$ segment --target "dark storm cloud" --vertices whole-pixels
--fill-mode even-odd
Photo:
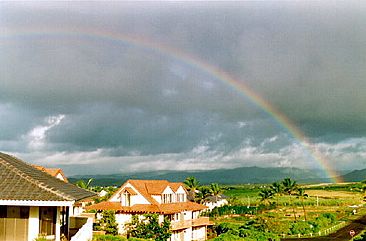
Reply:
[[[7,151],[21,152],[46,150],[48,157],[54,155],[67,162],[67,157],[78,158],[77,153],[90,152],[91,161],[111,157],[110,162],[118,162],[118,157],[141,156],[138,166],[150,157],[164,163],[181,162],[183,168],[191,167],[192,157],[198,149],[206,153],[196,159],[204,165],[204,160],[226,160],[233,163],[253,163],[250,159],[291,165],[290,157],[299,158],[293,138],[269,115],[231,87],[199,68],[176,56],[119,41],[82,35],[46,34],[47,29],[61,30],[93,29],[134,36],[179,49],[231,74],[250,87],[291,119],[318,144],[342,143],[349,138],[357,143],[366,132],[366,119],[364,103],[366,103],[365,58],[366,54],[365,5],[355,2],[349,4],[325,2],[274,3],[270,2],[212,3],[115,2],[99,3],[26,2],[22,3],[5,3],[0,6],[0,71],[1,147]],[[354,146],[362,157],[362,144],[356,144],[350,149],[341,149],[348,153]],[[41,160],[41,155],[34,155],[32,159]],[[23,34],[27,30],[38,34]],[[342,159],[353,160],[349,155]],[[332,154],[336,150],[327,147]],[[295,145],[294,151],[288,150]]]

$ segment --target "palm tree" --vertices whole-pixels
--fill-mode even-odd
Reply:
[[[211,191],[209,187],[203,186],[202,187],[198,187],[200,188],[196,191],[198,191],[195,196],[194,201],[198,203],[202,203],[201,204],[205,202],[211,194]]]
[[[186,188],[192,196],[193,199],[195,199],[197,189],[198,190],[200,186],[200,184],[199,182],[195,177],[191,176],[185,179],[183,183],[185,184]]]
[[[222,188],[218,185],[220,184],[215,183],[211,183],[210,188],[209,186],[210,192],[210,194],[214,197],[216,202],[217,202],[218,197],[221,193],[222,195]]]
[[[75,183],[76,185],[77,186],[84,189],[88,189],[92,188],[90,186],[91,182],[95,179],[91,178],[86,182],[84,180],[80,180]]]
[[[286,194],[291,195],[296,191],[298,187],[296,181],[291,180],[291,178],[286,178],[282,181],[283,189],[283,190]]]
[[[274,193],[273,192],[271,189],[263,189],[265,190],[261,190],[259,194],[259,195],[261,198],[261,202],[266,203],[267,201],[269,205],[269,199],[271,199],[272,198]]]
[[[283,192],[283,186],[281,182],[274,182],[270,187],[270,188],[275,196],[276,196],[276,200],[278,206],[279,203],[278,196],[282,194]]]
[[[296,221],[296,215],[295,208],[292,204],[292,202],[291,195],[295,193],[295,192],[298,188],[296,181],[291,180],[291,178],[286,178],[282,181],[283,189],[284,193],[285,193],[290,196],[290,201],[293,208],[293,212],[295,221]]]
[[[299,198],[300,198],[302,205],[304,216],[305,222],[306,220],[306,214],[304,202],[304,199],[308,197],[307,193],[306,195],[304,190],[303,188],[299,188],[298,191],[297,195],[298,197]]]

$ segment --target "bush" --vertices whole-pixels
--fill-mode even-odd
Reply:
[[[96,235],[93,237],[93,241],[127,241],[127,239],[123,237],[116,236],[110,235]]]
[[[124,237],[117,236],[111,235],[96,235],[93,237],[93,241],[147,241],[147,239],[134,238],[130,238],[128,239]]]
[[[144,214],[144,219],[140,220],[139,216],[135,215],[132,218],[132,219],[131,223],[127,224],[128,228],[128,234],[133,237],[138,238],[153,239],[157,241],[165,241],[170,238],[171,234],[170,227],[170,222],[168,219],[164,219],[163,223],[160,225],[158,221],[158,215],[156,214]]]
[[[249,207],[241,205],[229,206],[230,205],[225,205],[220,207],[216,207],[210,212],[209,212],[205,214],[211,217],[214,217],[226,215],[237,214],[241,215],[242,214],[256,214],[257,212],[258,211],[264,208],[265,207]]]
[[[241,238],[239,237],[230,233],[226,233],[224,234],[223,234],[213,239],[215,241],[230,241],[243,240],[247,240],[243,238]]]
[[[93,227],[95,229],[93,230],[101,231],[101,230],[106,232],[106,234],[118,235],[118,225],[116,222],[115,216],[115,212],[113,211],[103,211],[102,213],[102,217],[99,223]]]
[[[303,234],[301,235],[312,233],[314,232],[313,228],[314,226],[308,222],[299,221],[301,222],[292,223],[291,227],[290,228],[289,233],[290,235],[299,234]]]
[[[366,233],[364,233],[354,238],[355,241],[366,241]]]
[[[254,241],[258,241],[279,240],[278,236],[270,232],[266,231],[266,226],[264,220],[260,219],[252,220],[248,222],[241,226],[229,223],[222,223],[216,226],[215,230],[218,236],[218,237],[212,240],[239,240]]]
[[[330,225],[335,223],[336,219],[336,215],[332,213],[326,213],[322,214],[318,217],[315,220],[315,224],[320,228],[318,229],[324,228],[330,226]]]
[[[34,241],[47,241],[47,239],[46,238],[41,236],[41,237],[36,238]]]

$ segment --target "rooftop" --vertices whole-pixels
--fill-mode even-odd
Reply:
[[[189,210],[192,211],[199,211],[208,208],[204,205],[188,201],[186,202],[175,203],[161,204],[138,204],[131,206],[122,206],[120,202],[111,202],[107,201],[92,205],[87,207],[88,210],[109,210],[125,212],[130,213],[152,213],[171,214]]]
[[[54,177],[57,177],[58,174],[61,174],[63,179],[64,179],[65,182],[69,182],[68,181],[65,175],[62,170],[63,169],[57,168],[48,168],[38,165],[31,165],[34,167],[40,170],[45,172]]]
[[[95,193],[82,189],[72,184],[64,182],[36,168],[13,156],[0,152],[0,200],[18,200],[31,201],[29,200],[38,201],[76,201],[97,195]]]

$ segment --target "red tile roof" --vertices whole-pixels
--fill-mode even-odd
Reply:
[[[204,205],[192,202],[171,203],[167,204],[157,204],[159,205],[151,204],[153,205],[147,204],[138,204],[131,206],[123,206],[118,202],[111,202],[107,201],[92,205],[87,207],[87,210],[110,210],[123,212],[130,213],[152,213],[171,214],[180,212],[185,211],[199,211],[208,208]]]
[[[188,201],[186,202],[169,203],[163,204],[158,203],[151,195],[161,195],[166,188],[169,187],[175,192],[181,187],[186,191],[184,187],[183,183],[172,183],[165,180],[127,180],[121,187],[109,200],[113,200],[114,196],[124,190],[128,191],[130,190],[134,192],[132,188],[125,186],[128,184],[132,185],[135,190],[147,200],[151,204],[136,204],[132,206],[122,206],[120,202],[114,202],[108,201],[100,203],[87,207],[90,210],[111,210],[130,213],[158,213],[169,214],[176,213],[184,211],[197,211],[206,209],[207,207],[204,205]]]
[[[129,193],[129,194],[133,195],[137,195],[137,193],[131,188],[130,187],[127,187],[123,189]]]
[[[63,178],[63,181],[68,182],[67,178],[63,172],[62,169],[58,168],[48,168],[38,165],[31,165],[36,168],[37,168],[37,169],[47,173],[52,176],[55,177],[57,177],[58,174],[61,174]]]
[[[180,186],[182,186],[185,191],[185,189],[183,183],[177,183],[169,182],[166,180],[134,180],[130,179],[124,184],[121,187],[116,193],[119,193],[125,189],[126,189],[126,184],[130,183],[150,204],[154,204],[158,205],[159,203],[151,196],[154,195],[161,195],[165,189],[169,186],[174,192],[177,191]]]

